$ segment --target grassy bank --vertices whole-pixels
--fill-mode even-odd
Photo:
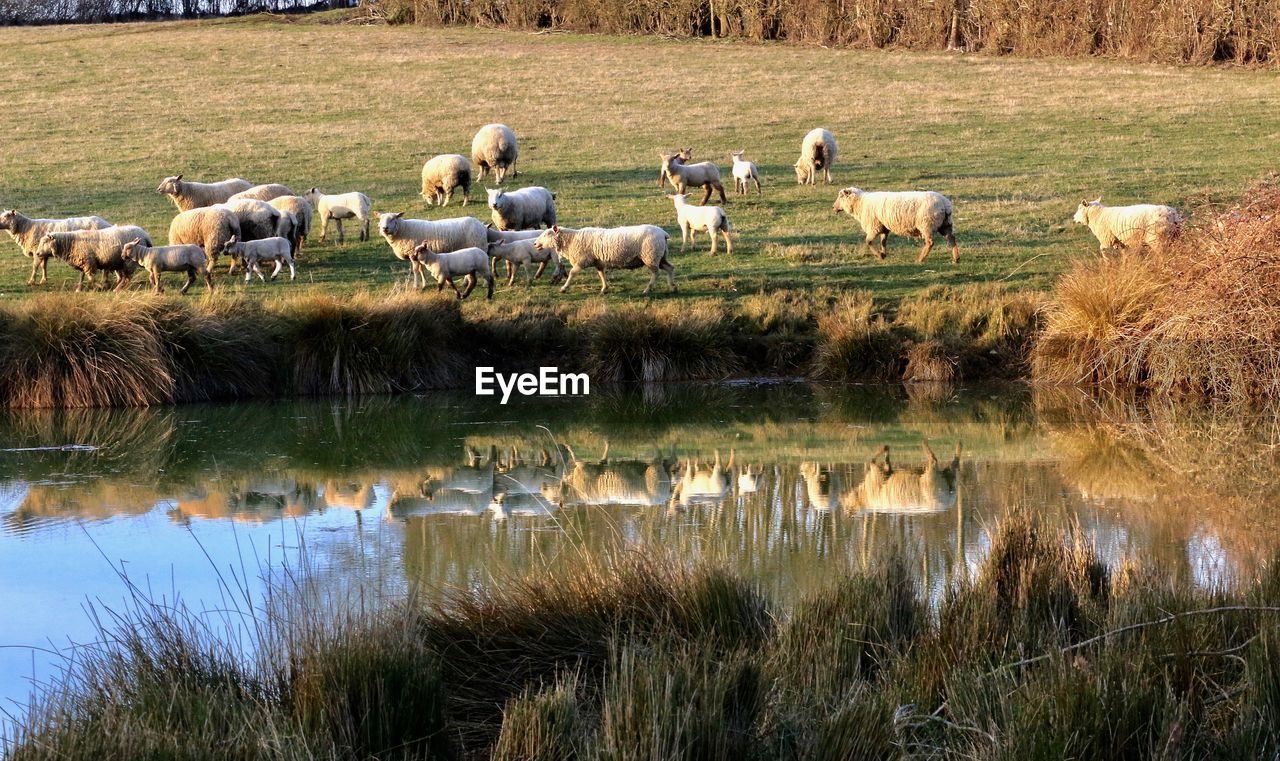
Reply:
[[[564,576],[509,579],[487,590],[459,591],[441,605],[406,598],[375,614],[275,604],[249,620],[258,655],[245,659],[225,634],[188,613],[145,603],[110,624],[100,646],[84,652],[63,682],[47,689],[8,734],[14,761],[47,758],[186,758],[825,759],[944,757],[1021,758],[1259,758],[1277,753],[1280,691],[1273,674],[1280,581],[1270,572],[1230,590],[1206,590],[1167,580],[1156,567],[1105,568],[1077,536],[1046,535],[1029,519],[1013,518],[1001,528],[982,566],[928,611],[900,561],[888,560],[875,574],[833,575],[829,587],[783,610],[742,579],[711,567],[690,568],[642,554],[581,566]]]

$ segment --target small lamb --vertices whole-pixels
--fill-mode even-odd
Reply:
[[[472,247],[445,253],[439,253],[432,251],[430,243],[425,241],[416,246],[410,256],[411,265],[417,270],[424,270],[431,273],[438,283],[437,292],[447,283],[452,287],[460,300],[469,296],[481,275],[487,280],[487,299],[493,299],[494,277],[490,270],[489,254],[483,249]],[[459,291],[452,279],[460,276],[465,277],[466,286],[464,291]]]
[[[156,293],[163,293],[160,277],[161,272],[186,272],[187,278],[179,293],[185,295],[196,279],[197,274],[203,275],[208,290],[213,290],[212,269],[203,247],[193,244],[185,244],[153,247],[145,244],[142,238],[138,237],[126,243],[121,250],[124,261],[136,263],[148,272],[151,284]]]
[[[744,159],[744,149],[730,153],[733,162],[732,173],[735,185],[735,191],[741,195],[746,195],[748,191],[748,184],[753,181],[758,195],[762,195],[759,173],[755,163]]]
[[[731,225],[723,208],[716,206],[696,206],[687,203],[687,194],[667,195],[674,202],[677,218],[682,234],[682,253],[689,242],[693,241],[697,231],[707,231],[711,239],[710,255],[716,256],[717,232],[721,233],[724,237],[727,253],[732,256]]]
[[[495,264],[498,259],[507,262],[508,276],[507,286],[513,285],[515,277],[521,266],[529,265],[526,274],[528,284],[532,285],[533,280],[538,279],[542,276],[549,262],[551,263],[553,274],[559,267],[559,259],[555,251],[550,249],[537,249],[534,244],[541,231],[533,231],[534,237],[508,241],[491,241],[488,245],[488,253]],[[537,274],[532,273],[532,263],[538,263]]]
[[[331,219],[336,221],[340,244],[344,242],[343,220],[354,218],[361,222],[360,242],[368,240],[369,236],[371,201],[364,193],[352,192],[341,194],[325,194],[313,186],[304,196],[310,202],[321,223],[320,243],[325,242],[328,224]]]
[[[231,257],[233,262],[237,259],[243,262],[246,271],[245,278],[246,283],[251,281],[252,275],[256,272],[262,282],[266,282],[259,266],[260,262],[275,261],[275,267],[269,279],[274,280],[286,264],[289,268],[291,281],[296,279],[296,271],[292,255],[290,241],[281,237],[273,237],[250,241],[241,241],[233,236],[224,246],[223,252]]]

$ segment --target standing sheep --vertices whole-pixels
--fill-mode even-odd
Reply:
[[[419,268],[413,264],[412,253],[419,243],[427,242],[432,251],[455,251],[467,248],[487,249],[488,235],[484,224],[473,217],[464,217],[440,220],[405,219],[401,212],[379,214],[379,230],[387,241],[398,260],[411,262],[414,285],[418,284]],[[425,287],[425,274],[422,281]]]
[[[296,241],[295,256],[300,253],[310,233],[312,221],[313,209],[310,203],[306,198],[299,196],[281,196],[271,199],[268,203],[275,208],[283,212],[287,211],[293,214],[296,219],[295,235]]]
[[[352,192],[340,194],[325,194],[313,186],[304,197],[310,202],[321,222],[320,243],[325,241],[329,221],[334,220],[337,226],[340,244],[345,242],[343,220],[354,218],[361,222],[360,241],[368,241],[369,235],[371,201],[364,193]]]
[[[515,166],[518,156],[518,146],[516,136],[512,129],[502,124],[492,123],[481,128],[474,137],[471,146],[472,161],[478,169],[478,179],[483,180],[489,170],[494,170],[497,184],[501,185],[509,169],[513,178],[519,176]]]
[[[711,240],[710,255],[716,256],[717,232],[723,235],[728,255],[732,255],[731,225],[723,208],[716,206],[696,206],[686,203],[686,194],[677,194],[667,196],[673,200],[678,222],[682,233],[682,252],[686,249],[687,243],[693,241],[697,231],[703,230],[709,233]]]
[[[748,191],[748,184],[753,181],[758,195],[762,195],[759,173],[755,163],[743,158],[745,151],[740,150],[729,154],[733,162],[732,171],[736,192],[741,195],[746,195]]]
[[[430,205],[447,206],[456,189],[461,189],[463,194],[462,206],[468,205],[472,179],[472,166],[465,156],[457,154],[444,154],[433,157],[424,164],[421,175],[421,195]]]
[[[833,213],[844,212],[857,220],[866,235],[865,245],[881,259],[885,259],[887,237],[890,232],[898,235],[924,239],[925,243],[916,263],[922,263],[930,252],[934,244],[933,235],[943,234],[952,248],[952,263],[958,263],[959,254],[953,228],[953,204],[944,195],[930,191],[883,192],[865,192],[855,187],[840,190],[833,206]],[[876,238],[880,238],[880,246],[878,250],[872,245]]]
[[[254,199],[241,198],[231,200],[218,206],[232,211],[238,218],[241,232],[239,237],[243,240],[257,240],[275,236],[281,215],[280,211],[266,202]]]
[[[79,230],[104,229],[112,225],[102,217],[94,216],[75,217],[60,219],[30,219],[13,208],[0,211],[0,228],[8,231],[12,239],[18,243],[24,255],[33,258],[31,275],[27,283],[34,286],[37,269],[41,274],[41,284],[47,283],[47,258],[33,257],[33,253],[41,238],[48,232],[69,232]]]
[[[722,203],[727,202],[718,167],[713,162],[702,162],[695,164],[685,164],[681,154],[671,154],[659,153],[662,164],[659,182],[659,187],[664,187],[664,180],[669,178],[677,193],[684,194],[689,187],[703,187],[704,195],[701,203],[705,204],[710,197],[713,189],[718,191]],[[691,155],[691,151],[684,155]]]
[[[555,194],[545,188],[536,186],[508,192],[500,188],[487,190],[488,198],[488,206],[492,212],[493,225],[502,231],[536,229],[544,225],[550,227],[556,224]]]
[[[540,278],[550,262],[554,273],[559,268],[558,255],[551,249],[540,250],[536,248],[536,237],[509,241],[491,240],[488,245],[488,253],[494,263],[500,259],[507,263],[508,286],[513,285],[516,274],[521,266],[530,265],[526,271],[527,281],[531,286],[533,280]],[[532,263],[539,263],[536,274],[532,273]],[[539,231],[534,235],[541,235]]]
[[[290,188],[284,185],[272,183],[254,186],[233,195],[227,200],[247,199],[265,201],[270,201],[279,197],[296,195]]]
[[[1105,207],[1100,197],[1093,201],[1083,200],[1078,207],[1074,217],[1076,223],[1087,225],[1099,242],[1099,253],[1105,258],[1107,249],[1118,247],[1139,250],[1145,245],[1158,254],[1163,253],[1179,234],[1183,217],[1170,206],[1146,204],[1117,207]]]
[[[481,275],[487,280],[487,299],[493,299],[494,277],[490,270],[489,254],[481,248],[470,247],[448,253],[438,253],[432,250],[430,243],[424,242],[416,246],[410,256],[411,265],[423,273],[423,287],[425,287],[425,272],[430,272],[436,280],[439,292],[446,283],[452,287],[460,300],[469,296]],[[464,276],[466,284],[465,291],[459,291],[452,278]]]
[[[565,292],[578,272],[589,267],[596,268],[601,282],[601,295],[608,290],[605,269],[633,269],[644,267],[651,271],[651,279],[642,293],[648,296],[660,270],[666,271],[672,292],[679,292],[674,277],[674,268],[668,259],[668,234],[661,228],[651,224],[615,228],[586,228],[574,229],[555,226],[543,232],[535,241],[535,249],[555,251],[561,261],[555,277],[563,275],[565,260],[571,265],[560,291]]]
[[[815,128],[806,135],[802,143],[800,157],[795,166],[798,184],[815,185],[818,169],[823,171],[827,185],[832,183],[831,168],[835,163],[837,155],[837,145],[834,135],[826,129]]]
[[[200,246],[187,244],[158,247],[150,247],[143,243],[142,238],[135,238],[124,245],[121,254],[126,261],[136,263],[148,272],[150,281],[156,293],[163,293],[160,277],[161,272],[186,272],[187,278],[180,291],[184,296],[196,279],[197,274],[203,275],[208,290],[213,290],[212,270],[205,252]]]
[[[297,217],[290,211],[277,209],[280,215],[275,232],[275,237],[281,237],[289,241],[292,255],[296,256],[300,246],[300,224]]]
[[[226,202],[235,194],[249,189],[251,185],[250,181],[239,178],[228,179],[217,183],[201,183],[182,180],[183,175],[166,177],[157,188],[157,193],[171,197],[180,212]]]
[[[45,259],[55,256],[63,260],[82,274],[75,290],[82,291],[86,278],[93,287],[97,271],[103,271],[103,288],[107,287],[107,272],[115,272],[117,279],[115,289],[120,290],[127,287],[137,265],[123,258],[122,252],[125,244],[137,238],[150,247],[152,241],[146,231],[136,226],[114,226],[108,228],[91,230],[45,233],[32,255]]]
[[[226,242],[230,239],[241,235],[239,217],[229,209],[220,205],[193,209],[180,213],[174,217],[169,228],[168,241],[170,245],[194,244],[203,247],[211,267],[215,266]]]
[[[296,270],[290,250],[291,246],[286,239],[279,237],[270,237],[261,240],[241,241],[233,238],[224,245],[223,252],[229,255],[233,263],[237,260],[241,261],[245,268],[245,283],[250,282],[253,274],[257,274],[262,282],[266,282],[259,266],[260,262],[274,261],[276,265],[269,279],[274,280],[286,264],[289,268],[291,281],[296,279]]]

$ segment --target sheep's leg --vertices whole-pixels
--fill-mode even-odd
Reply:
[[[656,282],[658,276],[659,268],[656,267],[649,268],[651,275],[650,279],[643,291],[643,295],[648,296],[650,293],[653,286]]]
[[[508,287],[513,286],[516,274],[520,268],[521,265],[518,262],[513,268],[509,268],[509,272],[507,281]],[[526,276],[528,273],[526,270]]]
[[[679,292],[674,277],[674,266],[664,257],[659,264],[659,268],[666,271],[670,287],[673,292]]]
[[[255,261],[252,268],[253,272],[257,274],[261,282],[265,283],[266,281],[259,264],[257,261]]]
[[[370,223],[369,219],[367,216],[361,220],[362,224],[360,241],[369,241]]]
[[[476,284],[478,279],[475,272],[469,272],[464,278],[465,288],[460,298],[464,299],[468,297],[473,290]],[[492,287],[493,277],[489,274],[485,274],[490,285],[490,290]]]
[[[338,233],[338,240],[340,245],[344,244],[345,240],[343,219],[334,217],[334,219]]]
[[[500,185],[504,182],[506,172],[506,168],[498,164],[495,169],[496,184]]]
[[[718,182],[713,185],[718,192],[722,203],[727,203],[727,199],[724,188],[722,183]]]
[[[446,278],[439,278],[437,281],[437,293],[442,292],[444,286],[446,282]],[[451,281],[448,282],[452,285]]]
[[[753,180],[757,191],[757,195],[762,195],[761,184],[758,176],[753,176]],[[744,186],[745,188],[745,181]]]
[[[681,224],[682,242],[681,248],[681,252],[684,252],[686,249],[689,236],[689,226],[686,224]]]
[[[487,289],[486,300],[492,300],[493,296],[494,283],[494,279],[491,277],[487,277]]]
[[[958,245],[953,231],[947,230],[946,237],[948,243],[951,247],[952,255],[952,263],[957,265],[959,258]]]
[[[189,267],[186,272],[187,277],[186,281],[180,291],[182,295],[186,295],[191,286],[196,282],[196,271],[194,267]]]
[[[38,256],[33,256],[31,274],[27,282],[28,287],[36,284],[36,274],[40,269],[42,261],[42,258]]]
[[[600,293],[602,294],[607,293],[608,285],[604,269],[603,267],[597,268],[598,275],[602,284]]]
[[[453,188],[449,188],[444,190],[443,195],[443,199],[442,203],[437,204],[443,206],[448,206],[452,199],[453,192]],[[438,195],[437,193],[437,201],[439,201]]]
[[[709,199],[711,195],[713,186],[711,183],[708,183],[703,186],[704,190],[704,195],[699,205],[705,205]],[[723,190],[721,187],[721,191]]]
[[[294,263],[292,259],[288,260],[288,265],[290,273],[290,278],[291,282],[296,280],[296,269]]]
[[[206,288],[210,291],[214,289],[212,275],[213,273],[212,268],[206,267],[203,272],[203,276],[206,284]]]
[[[887,254],[887,239],[890,232],[886,229],[880,233],[880,250],[879,257],[882,259],[886,258]]]
[[[577,264],[573,264],[570,270],[566,276],[566,278],[560,289],[562,293],[566,291],[570,285],[574,277],[582,268]]]
[[[711,256],[715,256],[717,251],[717,240],[716,229],[711,226],[708,230],[711,243],[710,254]],[[656,277],[656,270],[655,275]]]
[[[331,217],[327,214],[321,214],[321,220],[322,224],[319,242],[323,243],[326,241],[328,225]]]
[[[833,180],[829,166],[829,165],[824,167],[824,175],[826,183],[829,185],[833,183]]]
[[[879,231],[874,231],[867,234],[864,241],[866,248],[871,251],[871,253],[879,258],[883,259],[884,255],[877,250],[874,245],[875,240],[879,237]]]
[[[723,235],[725,241],[726,249],[726,253],[731,256],[733,252],[732,247],[732,241],[730,233],[728,230],[721,230],[721,234]]]
[[[275,266],[272,273],[270,277],[271,280],[275,280],[278,275],[283,267],[283,262],[279,259],[275,259]]]
[[[547,266],[547,261],[540,262],[536,272],[532,277],[530,283],[533,280],[540,279],[544,272]]]
[[[78,292],[82,291],[83,286],[85,278],[85,270],[81,270],[79,279],[76,286],[75,291]]]
[[[924,263],[934,244],[933,238],[931,234],[926,234],[924,237],[924,245],[920,254],[917,259],[917,263]]]

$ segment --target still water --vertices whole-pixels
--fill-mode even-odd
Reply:
[[[286,578],[347,595],[482,584],[511,571],[540,570],[641,544],[687,557],[710,557],[740,570],[781,600],[802,594],[849,568],[868,568],[891,550],[906,552],[925,592],[936,598],[951,581],[980,568],[993,529],[1010,510],[1030,511],[1053,525],[1078,526],[1112,564],[1136,559],[1205,585],[1253,575],[1280,545],[1274,418],[1230,417],[1192,408],[1157,408],[1028,389],[824,388],[798,384],[742,386],[671,386],[610,392],[584,399],[525,400],[503,407],[468,396],[309,401],[136,410],[11,412],[0,415],[0,708],[24,704],[34,681],[48,680],[60,658],[96,636],[89,609],[104,617],[127,606],[131,585],[150,599],[212,610],[244,609],[243,594],[257,598]]]

